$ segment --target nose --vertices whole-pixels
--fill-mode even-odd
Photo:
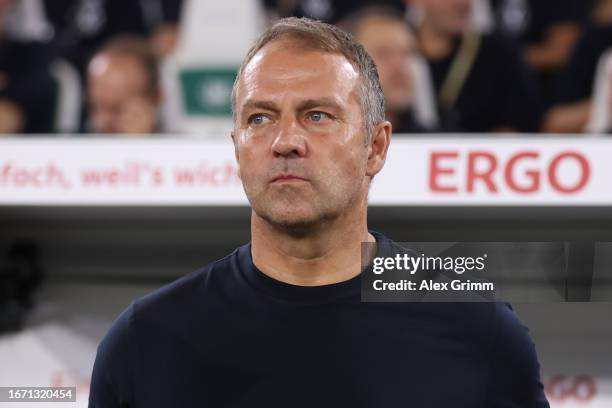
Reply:
[[[306,154],[306,138],[305,131],[294,118],[288,118],[281,120],[277,135],[276,136],[272,145],[272,149],[275,157],[281,156],[292,157],[304,157]]]

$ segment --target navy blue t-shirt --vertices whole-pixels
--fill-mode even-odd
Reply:
[[[91,382],[90,408],[221,407],[454,407],[548,407],[539,376],[539,367],[534,346],[526,329],[507,305],[499,302],[477,303],[361,303],[360,298],[360,276],[339,283],[313,287],[294,286],[271,278],[254,267],[248,243],[233,253],[134,302],[121,314],[99,346]],[[377,257],[393,242],[381,234],[370,230],[377,240]]]

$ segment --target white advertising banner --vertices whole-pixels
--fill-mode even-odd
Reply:
[[[607,408],[612,406],[612,379],[604,377],[599,378],[593,375],[581,374],[579,375],[554,375],[544,379],[545,391],[551,408]]]
[[[239,177],[230,136],[224,139],[199,140],[172,138],[139,140],[98,138],[80,139],[73,138],[21,139],[17,138],[0,140],[0,205],[248,205]],[[599,206],[612,205],[612,140],[540,137],[508,138],[440,137],[396,138],[390,146],[385,167],[375,178],[370,193],[370,205],[427,206],[462,205],[473,206],[506,205],[549,206]]]

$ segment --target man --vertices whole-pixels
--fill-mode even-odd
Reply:
[[[158,113],[161,97],[157,59],[146,40],[136,37],[126,37],[115,38],[95,54],[88,66],[87,77],[87,97],[89,130],[96,133],[115,134],[136,134],[145,135],[158,132],[160,128]]]
[[[414,99],[414,83],[415,79],[411,65],[416,49],[415,39],[404,19],[402,14],[392,8],[379,6],[373,6],[364,9],[349,17],[341,26],[353,34],[356,40],[360,42],[375,62],[384,94],[386,110],[386,117],[392,124],[395,133],[418,133],[434,130],[427,129],[415,120],[413,109]]]
[[[537,87],[537,83],[514,44],[493,35],[480,35],[470,29],[470,18],[472,14],[473,0],[410,0],[421,19],[415,23],[420,49],[429,62],[443,122],[443,127],[469,132],[533,132],[539,129],[541,118],[541,106]]]
[[[392,243],[388,238],[367,228],[367,192],[373,177],[383,168],[390,140],[391,126],[384,118],[384,101],[374,64],[362,47],[340,29],[308,19],[282,19],[261,36],[247,55],[238,74],[233,95],[235,126],[232,135],[240,176],[252,208],[251,241],[224,258],[133,303],[117,320],[99,347],[91,383],[90,407],[393,407],[548,406],[542,392],[534,348],[526,332],[509,308],[498,303],[360,303],[361,242],[375,242],[378,255]]]

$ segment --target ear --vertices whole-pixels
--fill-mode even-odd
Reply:
[[[392,126],[390,122],[385,120],[381,122],[374,128],[370,142],[367,147],[368,151],[368,155],[366,167],[366,175],[372,177],[378,173],[383,168],[386,158],[391,139]]]
[[[234,151],[237,165],[238,169],[237,174],[239,179],[241,179],[240,172],[240,165],[239,158],[238,145],[236,141],[235,131],[233,129],[230,134],[234,147]]]

